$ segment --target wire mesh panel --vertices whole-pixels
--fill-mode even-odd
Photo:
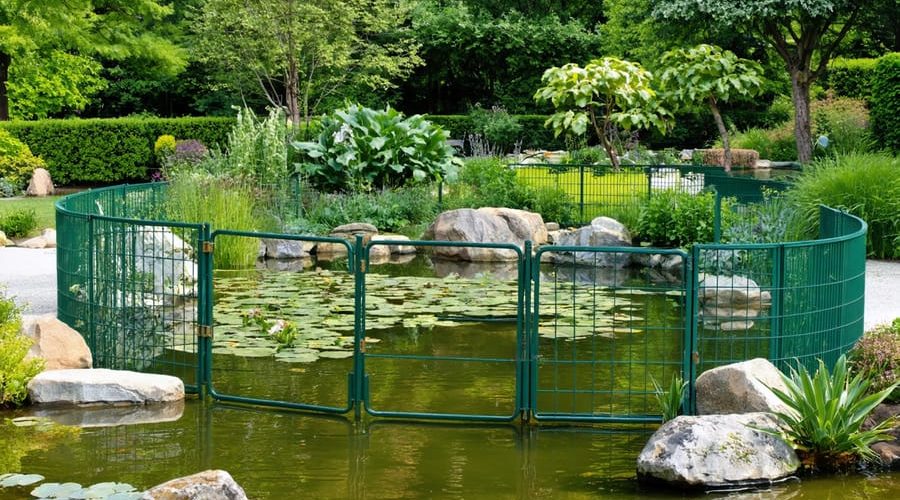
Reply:
[[[380,416],[469,420],[511,420],[519,414],[524,342],[524,290],[527,284],[521,250],[514,244],[467,243],[435,241],[393,242],[374,240],[367,247],[366,260],[363,327],[365,335],[362,352],[366,378],[364,396],[368,413]],[[419,250],[416,262],[403,271],[386,260],[404,248]]]
[[[651,421],[659,419],[659,408],[654,391],[654,381],[666,387],[675,375],[687,379],[685,357],[689,297],[685,277],[686,254],[677,250],[651,250],[630,248],[572,247],[549,247],[539,249],[536,256],[543,264],[533,269],[534,303],[531,325],[531,407],[539,420],[594,420]],[[628,267],[633,263],[639,264],[640,269]]]
[[[356,347],[356,289],[352,247],[343,239],[221,230],[212,233],[213,247],[212,299],[208,304],[213,327],[210,358],[210,394],[218,400],[343,414],[351,408],[351,393]],[[226,269],[221,264],[241,261],[220,259],[224,254],[232,258],[242,247],[251,253],[251,268]],[[308,251],[315,244],[319,262],[314,267]],[[335,254],[332,267],[325,263],[325,253]]]

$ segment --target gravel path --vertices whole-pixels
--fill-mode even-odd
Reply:
[[[6,286],[8,294],[14,295],[18,303],[27,307],[26,312],[32,314],[52,313],[56,311],[56,253],[54,249],[35,250],[16,248],[0,248],[0,286]],[[865,324],[866,330],[877,324],[888,322],[900,316],[900,262],[868,260],[866,267],[866,289]]]

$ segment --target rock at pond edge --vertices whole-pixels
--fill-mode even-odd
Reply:
[[[199,473],[171,480],[151,488],[145,492],[141,498],[143,500],[247,500],[246,494],[229,473],[223,470],[208,470]]]

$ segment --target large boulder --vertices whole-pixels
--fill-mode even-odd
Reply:
[[[26,191],[26,195],[42,197],[54,194],[55,190],[49,171],[43,168],[36,168],[33,172]]]
[[[45,362],[45,370],[52,370],[88,368],[92,367],[92,354],[82,336],[76,331],[63,322],[57,319],[53,313],[45,315],[23,315],[22,320],[21,333],[31,339],[33,343],[28,353],[28,358],[42,358]]]
[[[208,470],[190,476],[174,479],[156,486],[146,491],[140,499],[144,500],[246,500],[247,496],[241,486],[237,484],[228,472],[221,470]]]
[[[306,250],[304,241],[287,239],[261,239],[265,247],[264,257],[271,259],[285,260],[286,259],[293,259],[308,258],[309,254]]]
[[[464,208],[441,213],[425,233],[425,238],[440,241],[476,243],[498,243],[513,244],[523,249],[526,239],[537,245],[547,242],[547,230],[540,215],[526,211],[504,208],[485,207],[477,209]],[[519,254],[512,249],[492,248],[480,248],[456,246],[440,246],[432,248],[435,256],[446,259],[481,262],[516,260]]]
[[[377,235],[379,231],[374,225],[367,223],[356,223],[346,224],[333,228],[328,237],[342,239],[350,242],[351,246],[355,243],[356,235],[362,235],[364,245],[366,244]],[[316,245],[316,253],[319,260],[328,261],[347,255],[347,246],[340,243],[321,242]],[[377,257],[382,257],[381,253],[385,250],[373,250]],[[391,251],[387,250],[385,254],[389,257]]]
[[[701,415],[764,412],[776,412],[787,413],[791,411],[769,388],[770,386],[786,393],[787,389],[782,379],[780,371],[767,359],[757,358],[751,360],[722,366],[705,371],[696,380],[697,411]]]
[[[22,248],[35,249],[40,249],[47,248],[49,244],[47,240],[42,236],[37,236],[20,242],[18,246]]]
[[[33,378],[28,385],[28,393],[32,402],[38,404],[144,404],[176,401],[184,399],[184,387],[181,380],[173,376],[103,369],[69,369],[65,370],[45,371]]]
[[[640,478],[691,487],[716,488],[768,484],[791,475],[798,469],[800,462],[794,450],[783,440],[754,429],[777,429],[780,421],[769,413],[750,413],[736,415],[681,416],[662,425],[651,437],[638,458],[637,471]]]
[[[166,228],[146,226],[135,235],[134,247],[129,252],[134,255],[134,265],[128,267],[134,275],[131,279],[146,286],[149,293],[152,289],[152,293],[170,298],[196,295],[196,287],[198,276],[197,264],[194,260],[196,251],[181,238]]]
[[[630,247],[632,243],[631,235],[625,226],[614,219],[607,217],[597,217],[591,221],[590,225],[572,230],[561,230],[554,238],[554,246],[605,247]],[[553,252],[554,260],[558,262],[573,262],[584,265],[621,268],[627,266],[630,262],[630,255],[626,253],[612,252],[586,252]]]

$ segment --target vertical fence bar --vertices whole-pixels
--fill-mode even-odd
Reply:
[[[350,378],[352,383],[350,398],[354,411],[355,420],[360,421],[363,405],[368,405],[368,396],[364,386],[365,370],[364,360],[365,346],[365,279],[367,254],[361,234],[357,234],[351,255],[347,257],[355,264],[351,267],[354,274],[354,306],[355,310],[354,325],[354,354],[353,373]]]
[[[533,257],[532,244],[531,240],[525,240],[519,275],[519,297],[517,315],[517,354],[518,358],[516,374],[517,393],[519,400],[519,409],[521,417],[525,421],[530,420],[532,407],[527,389],[530,370],[528,361],[531,330],[531,324],[529,311],[531,310],[531,288]]]
[[[722,216],[721,212],[722,208],[722,198],[719,192],[713,188],[715,192],[714,217],[713,224],[714,233],[713,236],[713,243],[719,243],[721,238],[721,230]]]
[[[773,248],[774,255],[773,258],[772,275],[771,306],[770,312],[771,316],[771,323],[769,339],[769,359],[773,364],[780,365],[782,358],[781,338],[782,338],[784,318],[784,291],[785,283],[784,279],[785,265],[785,246],[781,244]]]
[[[87,276],[88,298],[88,329],[90,341],[90,348],[92,353],[97,353],[97,342],[95,316],[94,312],[95,306],[95,260],[94,251],[95,247],[94,222],[94,215],[88,215],[88,271]]]
[[[697,369],[700,359],[698,334],[699,320],[699,280],[700,258],[701,254],[699,245],[694,245],[691,250],[690,259],[686,264],[686,287],[685,294],[686,308],[685,343],[682,368],[686,370],[684,375],[688,382],[688,393],[686,413],[693,415],[696,414],[696,387]]]
[[[582,163],[579,167],[579,223],[583,224],[586,222],[585,215],[585,167]]]

